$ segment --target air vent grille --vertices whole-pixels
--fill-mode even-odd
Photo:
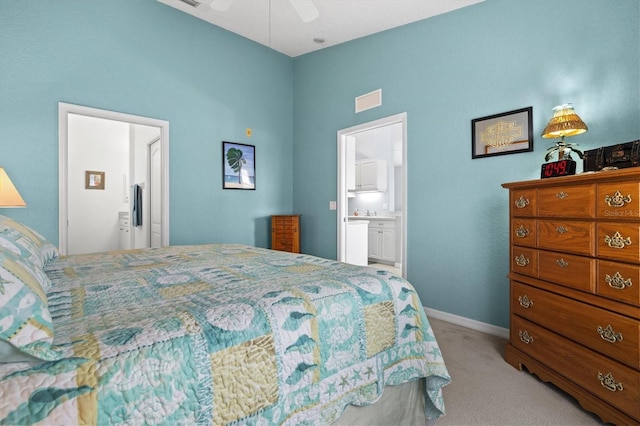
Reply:
[[[372,92],[359,96],[355,98],[355,112],[358,113],[372,108],[377,107],[382,105],[382,93],[381,88]]]
[[[186,4],[193,7],[196,7],[201,3],[195,0],[179,0]]]

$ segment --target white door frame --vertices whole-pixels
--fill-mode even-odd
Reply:
[[[347,137],[354,134],[394,124],[401,123],[402,127],[402,158],[403,170],[402,225],[401,263],[402,265],[402,276],[406,278],[407,264],[407,151],[407,112],[394,115],[352,127],[340,130],[337,133],[338,169],[337,208],[337,237],[338,245],[337,250],[339,262],[346,262],[346,242],[348,207],[348,195],[346,178],[347,172],[346,147],[347,149]]]
[[[59,112],[59,250],[62,255],[66,255],[68,248],[68,175],[67,171],[68,163],[68,114],[74,114],[149,126],[160,127],[160,133],[162,156],[162,174],[161,178],[162,194],[161,208],[162,212],[162,247],[169,246],[169,162],[168,158],[169,148],[169,121],[105,110],[60,102],[58,106]]]
[[[156,189],[154,184],[156,180],[151,178],[154,174],[152,152],[156,143],[160,143],[160,162],[161,172],[160,181],[162,181],[162,159],[163,153],[162,146],[162,142],[160,138],[155,138],[147,144],[147,182],[149,182],[149,188],[147,192],[149,198],[148,203],[149,208],[147,210],[148,218],[147,222],[149,225],[147,242],[149,247],[154,248],[153,242],[154,230],[152,221],[153,217],[152,213],[157,209],[152,209],[154,197],[154,192]],[[163,232],[161,227],[160,232],[160,246],[162,246],[162,236]],[[162,228],[162,214],[161,212],[160,221],[160,225]],[[160,200],[162,201],[163,198],[160,192]],[[162,185],[160,185],[160,189],[162,189]]]

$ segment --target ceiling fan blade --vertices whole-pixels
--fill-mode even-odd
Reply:
[[[289,0],[291,4],[304,23],[307,23],[313,21],[320,15],[312,0]]]
[[[213,9],[217,11],[225,12],[228,11],[232,4],[233,4],[234,0],[212,0],[209,6]]]

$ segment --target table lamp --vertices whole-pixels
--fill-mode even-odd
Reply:
[[[576,165],[571,156],[572,152],[576,153],[582,159],[584,154],[576,148],[577,144],[571,143],[567,144],[564,140],[566,136],[573,136],[584,133],[588,130],[587,126],[575,112],[572,104],[568,103],[553,107],[554,114],[543,131],[541,136],[544,138],[562,138],[556,144],[547,150],[545,157],[545,161],[549,161],[556,152],[559,159],[555,162],[547,163],[542,165],[542,169],[541,178],[552,177],[575,174],[575,169]]]
[[[26,204],[19,193],[4,169],[5,168],[0,167],[0,208],[25,207]]]

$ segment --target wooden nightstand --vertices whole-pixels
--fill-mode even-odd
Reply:
[[[272,218],[271,245],[271,249],[296,253],[300,253],[300,215],[273,215]]]

